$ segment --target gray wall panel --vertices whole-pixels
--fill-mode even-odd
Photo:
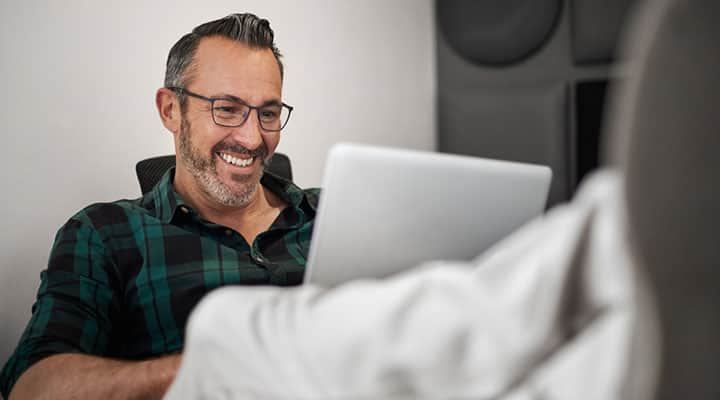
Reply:
[[[508,65],[482,65],[459,53],[451,43],[442,24],[453,24],[438,15],[437,40],[438,106],[438,147],[439,151],[520,161],[536,162],[549,165],[555,174],[549,202],[550,206],[569,199],[574,192],[579,174],[577,149],[588,143],[579,143],[583,138],[577,138],[578,115],[596,115],[601,112],[602,101],[576,101],[575,84],[585,81],[608,81],[611,71],[611,63],[577,64],[571,51],[581,43],[572,39],[571,22],[573,16],[584,15],[575,21],[575,32],[598,29],[593,25],[604,20],[593,21],[592,16],[598,8],[609,7],[605,15],[616,19],[615,26],[598,30],[597,35],[611,35],[597,42],[611,43],[614,49],[617,32],[626,19],[627,7],[621,12],[622,5],[633,0],[587,1],[562,0],[562,8],[557,25],[548,39],[539,50],[520,62]],[[492,3],[494,7],[512,7],[518,3],[497,1]],[[496,22],[477,18],[477,24],[489,23],[484,27],[478,27],[479,32]],[[446,0],[436,0],[436,14],[440,9]],[[589,114],[578,107],[592,107]],[[577,30],[578,23],[588,27]],[[503,43],[494,43],[501,48]]]
[[[553,171],[553,179],[548,202],[554,204],[567,198],[569,194],[569,182],[567,160],[568,149],[567,116],[567,87],[562,83],[553,85],[533,88],[490,89],[479,91],[448,90],[440,92],[438,107],[440,112],[439,127],[439,146],[443,151],[498,159],[524,162],[537,163],[550,166]]]
[[[446,38],[453,48],[465,58],[481,65],[506,65],[522,61],[544,45],[555,29],[563,4],[562,0],[444,0],[437,3],[438,23]]]
[[[573,58],[576,63],[605,63],[610,62],[614,59],[618,41],[626,16],[635,4],[636,0],[572,0],[571,5],[571,18],[572,50]]]

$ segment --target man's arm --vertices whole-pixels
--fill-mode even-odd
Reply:
[[[122,290],[122,281],[111,256],[106,253],[105,242],[86,212],[82,211],[73,217],[58,231],[49,257],[48,268],[42,272],[36,301],[32,309],[32,316],[15,350],[0,374],[0,393],[9,399],[11,391],[18,398],[34,398],[41,395],[38,391],[46,389],[57,390],[58,384],[66,384],[68,388],[75,389],[75,380],[81,379],[84,385],[100,384],[105,373],[115,371],[120,363],[101,358],[108,354],[121,354],[113,350],[111,336],[116,327],[116,319],[121,310],[121,301],[118,293]],[[12,390],[20,382],[22,387]]]
[[[43,359],[23,373],[10,393],[9,400],[63,398],[96,399],[110,400],[115,399],[161,399],[174,378],[181,359],[181,355],[172,355],[144,361],[125,361],[78,354],[60,354]]]

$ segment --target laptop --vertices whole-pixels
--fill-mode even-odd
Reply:
[[[516,229],[543,212],[546,203],[552,172],[544,166],[439,153],[341,143],[332,147],[328,155],[305,275],[304,282],[330,287],[361,278],[383,278],[431,260],[471,260]]]

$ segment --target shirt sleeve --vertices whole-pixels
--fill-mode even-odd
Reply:
[[[104,354],[108,347],[114,314],[117,309],[117,299],[111,285],[115,275],[108,260],[102,239],[87,218],[79,214],[64,225],[57,233],[49,258],[48,267],[41,274],[41,282],[32,311],[32,316],[14,352],[6,364],[0,376],[0,391],[7,398],[11,389],[22,373],[35,363],[49,356],[62,353],[80,353],[98,355]]]

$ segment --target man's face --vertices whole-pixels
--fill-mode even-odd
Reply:
[[[264,131],[259,125],[257,112],[251,111],[247,120],[240,127],[224,127],[216,125],[213,120],[210,102],[187,96],[180,131],[176,141],[179,167],[176,174],[190,173],[193,184],[191,190],[199,190],[213,201],[225,206],[244,206],[252,199],[258,188],[266,160],[274,153],[279,141],[280,132]],[[278,64],[270,49],[252,49],[240,43],[219,36],[201,39],[194,58],[195,70],[186,90],[208,97],[234,97],[251,106],[258,106],[281,101],[282,84]]]

